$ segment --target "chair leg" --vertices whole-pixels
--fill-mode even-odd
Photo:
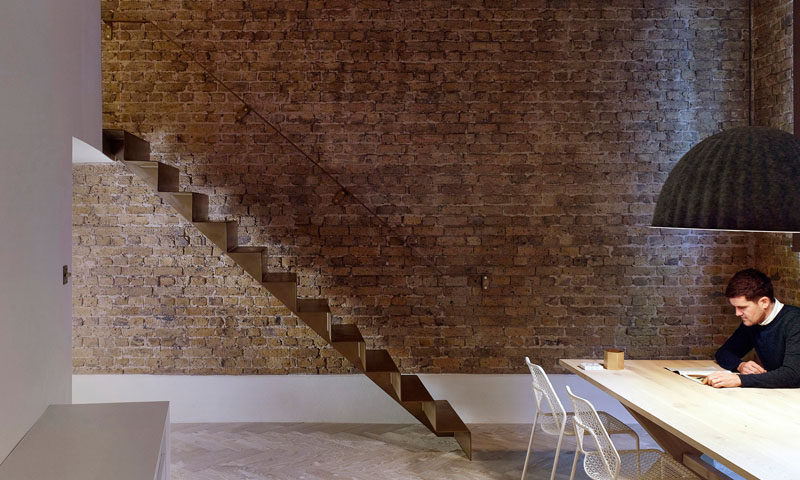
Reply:
[[[637,447],[637,477],[640,478],[642,477],[641,466],[641,452]],[[663,472],[662,474],[662,479],[663,477]]]
[[[579,448],[576,448],[574,457],[570,476],[570,480],[574,480],[574,476],[576,471],[577,464],[579,456]]]
[[[634,437],[636,442],[637,462],[637,473],[638,477],[641,477],[641,461],[640,442],[638,434],[634,433]]]
[[[564,429],[567,421],[564,421],[560,430],[560,432],[555,453],[555,458],[554,458],[552,470],[550,480],[554,480],[555,475],[559,458],[560,448],[561,447],[564,434]]]
[[[528,464],[529,457],[531,453],[536,425],[538,420],[539,411],[537,410],[533,423],[526,456],[522,473],[521,480],[524,480]]]

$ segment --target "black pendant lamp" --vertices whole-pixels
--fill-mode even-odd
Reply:
[[[800,141],[793,135],[774,128],[762,127],[743,127],[727,130],[704,139],[683,156],[670,173],[659,195],[652,223],[653,227],[697,229],[784,232],[800,232]]]

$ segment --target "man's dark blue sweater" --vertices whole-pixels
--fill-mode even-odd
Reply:
[[[740,375],[742,387],[779,388],[787,388],[800,387],[800,308],[788,305],[784,305],[776,317],[767,326],[755,325],[748,327],[742,323],[733,334],[716,353],[716,362],[724,368],[735,371],[741,362],[741,357],[754,348],[766,373]]]

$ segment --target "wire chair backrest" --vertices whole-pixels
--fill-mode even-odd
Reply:
[[[553,387],[549,379],[541,366],[533,364],[528,357],[524,358],[532,376],[532,388],[536,399],[537,409],[541,412],[541,399],[545,398],[554,422],[541,421],[540,425],[543,431],[555,435],[559,435],[563,427],[567,417],[566,412]]]
[[[594,407],[587,399],[576,396],[567,385],[566,389],[572,405],[574,414],[573,421],[579,452],[587,453],[584,447],[583,436],[587,432],[592,436],[608,476],[602,475],[592,476],[592,478],[613,480],[617,478],[621,462],[620,457]],[[602,474],[602,470],[596,469],[601,465],[594,465],[593,473]],[[587,474],[589,469],[587,465]]]

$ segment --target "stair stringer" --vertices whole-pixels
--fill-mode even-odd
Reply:
[[[112,159],[119,161],[130,171],[153,188],[156,193],[246,272],[259,282],[271,294],[401,406],[436,435],[442,437],[454,437],[468,458],[472,459],[471,433],[447,400],[434,400],[417,375],[402,375],[387,350],[368,350],[357,326],[353,324],[332,324],[330,310],[327,299],[297,297],[297,275],[292,273],[264,271],[263,266],[267,247],[238,246],[237,222],[231,221],[208,221],[208,196],[194,192],[180,191],[177,168],[149,159],[149,143],[125,131],[103,129],[103,152]]]

